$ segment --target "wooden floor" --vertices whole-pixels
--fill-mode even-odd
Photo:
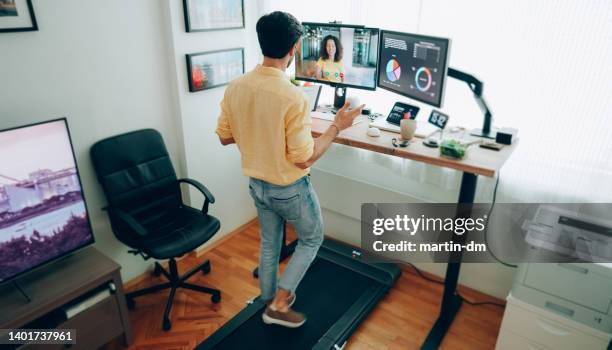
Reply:
[[[168,333],[161,330],[162,315],[168,291],[138,298],[136,308],[130,314],[136,340],[129,350],[191,350],[242,309],[247,301],[259,294],[258,283],[252,276],[252,270],[257,265],[258,253],[258,224],[254,222],[198,258],[194,256],[186,257],[179,262],[179,270],[183,272],[204,259],[211,259],[212,269],[210,275],[195,275],[190,282],[207,286],[213,286],[222,290],[222,300],[218,305],[212,304],[208,296],[190,291],[178,291],[171,315],[173,328]],[[348,349],[418,349],[436,318],[442,294],[442,286],[419,277],[406,266],[402,266],[403,273],[396,285],[349,340]],[[504,309],[494,306],[472,306],[464,303],[440,349],[494,349]],[[470,301],[496,300],[467,288],[460,288],[460,293]],[[162,282],[163,278],[150,276],[127,286],[131,290]],[[118,342],[105,346],[105,350],[122,349]],[[295,237],[291,229],[288,236]]]

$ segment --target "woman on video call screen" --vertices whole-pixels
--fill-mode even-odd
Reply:
[[[321,80],[343,83],[344,81],[345,74],[342,60],[343,52],[343,48],[339,39],[332,35],[328,35],[321,41],[320,57],[316,65],[317,72],[316,73],[316,77]]]
[[[304,23],[305,32],[296,54],[295,76],[299,80],[303,80],[368,89],[374,89],[376,84],[379,38],[379,29],[344,25],[332,25],[312,23]]]

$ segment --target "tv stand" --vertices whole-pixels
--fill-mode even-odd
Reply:
[[[120,266],[93,247],[89,247],[37,269],[19,278],[19,284],[7,283],[0,285],[0,329],[76,329],[76,343],[69,349],[96,349],[118,337],[122,337],[123,342],[127,347],[133,343],[133,337],[120,274]],[[107,289],[109,295],[89,305],[68,319],[61,308],[88,299],[88,295]],[[22,347],[15,347],[23,350],[38,349],[40,345],[27,345]],[[22,292],[31,299],[26,300]]]
[[[13,280],[13,284],[15,287],[23,296],[27,301],[27,302],[31,302],[31,298],[25,292],[18,283],[18,281],[17,280]]]

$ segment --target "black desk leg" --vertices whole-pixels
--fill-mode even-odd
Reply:
[[[462,300],[456,293],[461,263],[448,263],[444,284],[444,289],[442,302],[439,316],[427,337],[421,347],[422,350],[431,350],[438,349],[462,304]],[[458,203],[473,203],[477,184],[477,175],[469,173],[463,173]],[[453,261],[460,261],[462,256],[462,252],[453,252]],[[464,241],[466,235],[462,235]],[[470,213],[461,213],[465,215]]]
[[[279,262],[283,261],[293,254],[294,251],[297,244],[297,240],[295,240],[287,244],[286,230],[286,222],[283,227],[283,240],[284,244],[281,248],[281,250],[279,258]],[[253,276],[258,279],[258,267],[256,267],[253,271]]]

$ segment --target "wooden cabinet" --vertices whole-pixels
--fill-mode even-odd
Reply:
[[[76,329],[76,344],[70,346],[62,345],[27,345],[15,348],[21,350],[55,349],[88,350],[97,349],[113,339],[121,336],[126,347],[132,343],[132,333],[120,273],[120,266],[93,247],[88,247],[78,252],[42,267],[18,279],[19,285],[32,300],[28,302],[12,283],[7,283],[0,286],[0,329]],[[106,295],[69,318],[64,315],[63,307],[88,300],[90,295],[105,290],[109,291]]]

